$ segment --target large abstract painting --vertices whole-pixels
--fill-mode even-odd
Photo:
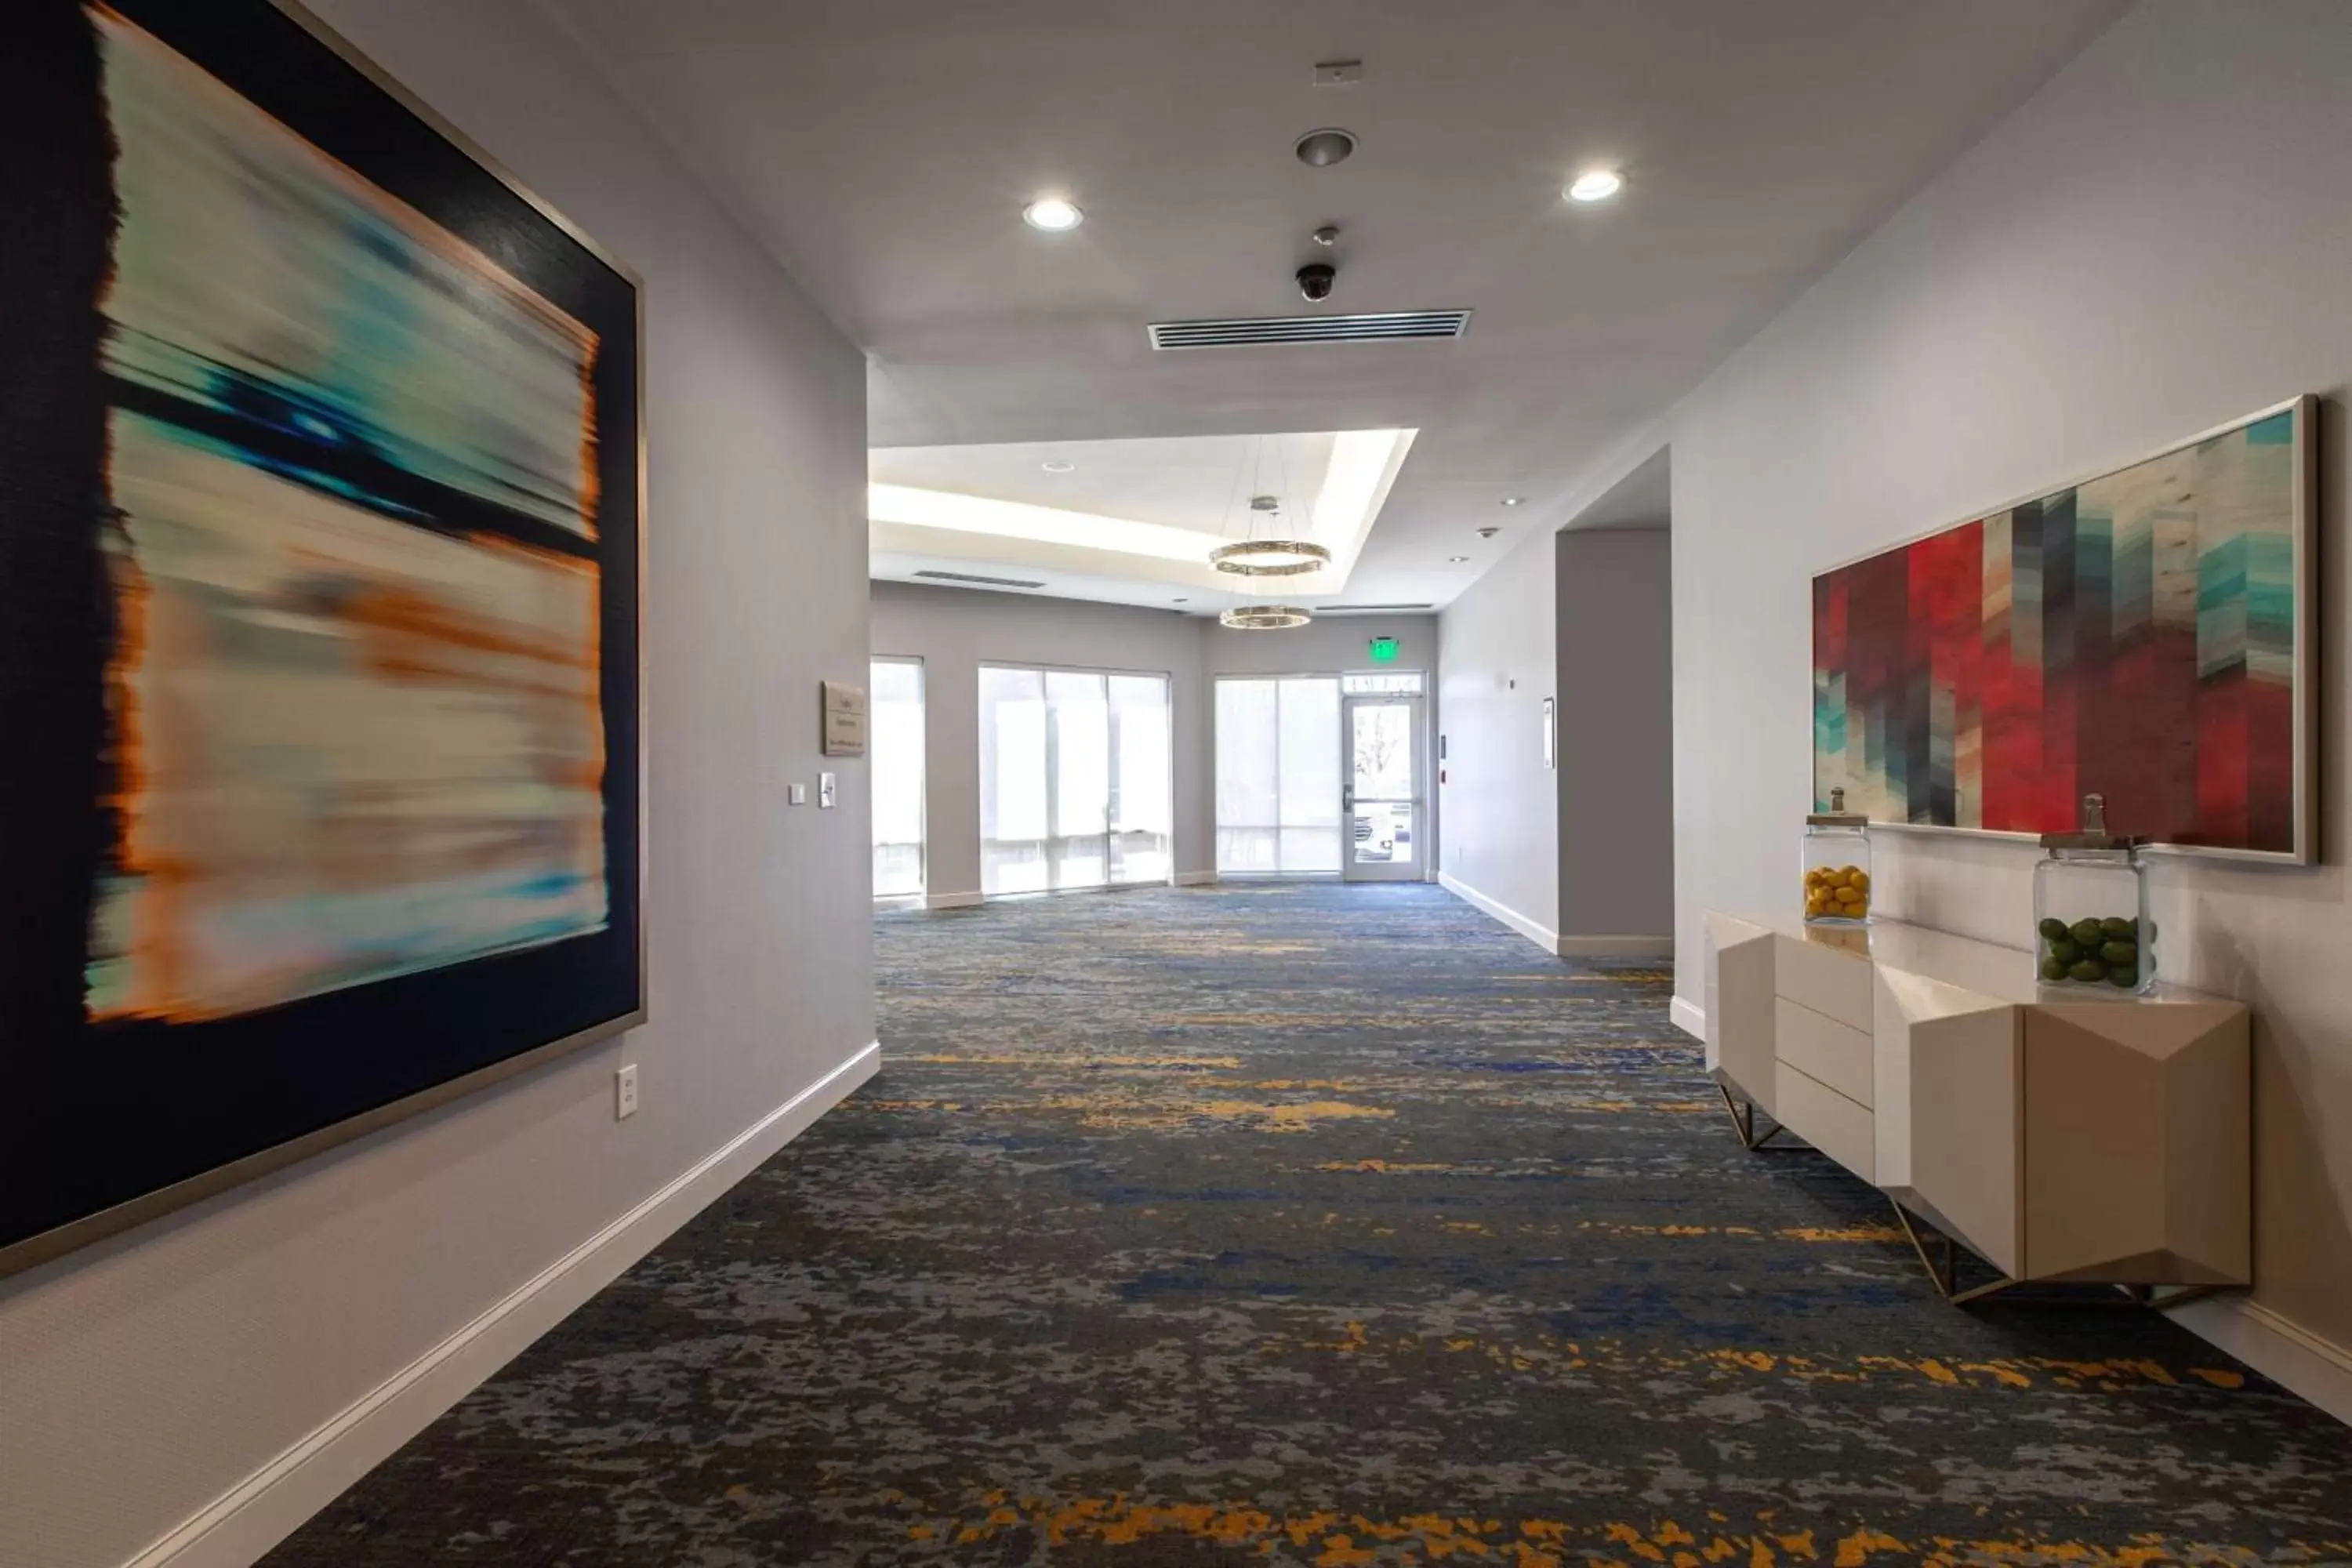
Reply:
[[[2083,794],[2103,793],[2112,829],[2177,846],[2298,861],[2310,858],[2310,400],[2302,398],[2143,462],[1831,571],[1813,579],[1814,795],[1822,803],[1834,786],[1875,821],[2035,834],[2074,827]]]
[[[641,1017],[636,634],[639,554],[636,285],[291,10],[259,0],[22,0],[0,78],[1,163],[13,213],[0,278],[0,1261],[16,1261],[200,1190],[205,1175],[307,1146],[436,1089]]]

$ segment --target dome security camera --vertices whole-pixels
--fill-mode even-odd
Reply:
[[[1335,286],[1338,274],[1337,268],[1328,263],[1316,262],[1300,267],[1295,276],[1302,297],[1309,302],[1322,302],[1330,298]]]

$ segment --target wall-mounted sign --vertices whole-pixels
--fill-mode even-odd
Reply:
[[[868,696],[866,688],[833,681],[822,682],[823,729],[822,733],[822,752],[826,756],[862,756],[866,754]]]
[[[1399,651],[1397,639],[1390,635],[1371,637],[1369,643],[1370,657],[1373,662],[1381,663],[1392,662],[1397,658]]]

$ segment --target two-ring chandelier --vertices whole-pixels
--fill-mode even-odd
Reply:
[[[1213,549],[1208,560],[1217,571],[1248,578],[1286,578],[1318,572],[1330,564],[1331,553],[1327,547],[1308,541],[1248,538]],[[1221,625],[1236,629],[1284,629],[1307,625],[1313,618],[1310,611],[1301,606],[1260,603],[1241,605],[1220,612]],[[1276,495],[1262,494],[1253,497],[1249,509],[1254,514],[1278,514],[1281,503]]]

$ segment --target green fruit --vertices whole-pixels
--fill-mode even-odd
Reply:
[[[2139,976],[2137,963],[2110,968],[2107,978],[2111,984],[2120,988],[2132,988],[2137,986]]]
[[[2066,979],[2069,966],[2067,963],[2061,960],[2054,955],[2045,957],[2041,961],[2040,971],[2042,979],[2049,982],[2060,982]]]
[[[2086,917],[2074,922],[2070,928],[2069,935],[2077,945],[2086,949],[2095,949],[2105,937],[2099,919]]]
[[[2121,917],[2107,917],[2100,921],[2104,933],[2111,940],[2137,940],[2137,921]]]
[[[2074,981],[2088,984],[2097,983],[2106,978],[2106,969],[2098,960],[2086,958],[2074,963],[2068,970],[2069,978]]]
[[[2070,966],[2084,956],[2081,948],[2072,939],[2053,941],[2049,945],[2048,956],[2057,962],[2062,967]]]
[[[2102,944],[2096,954],[2106,964],[2126,966],[2136,969],[2138,962],[2138,951],[2136,943],[2128,941],[2111,941]]]
[[[2054,918],[2045,918],[2039,921],[2038,932],[2043,939],[2053,942],[2065,940],[2069,934],[2069,929],[2066,923]]]

